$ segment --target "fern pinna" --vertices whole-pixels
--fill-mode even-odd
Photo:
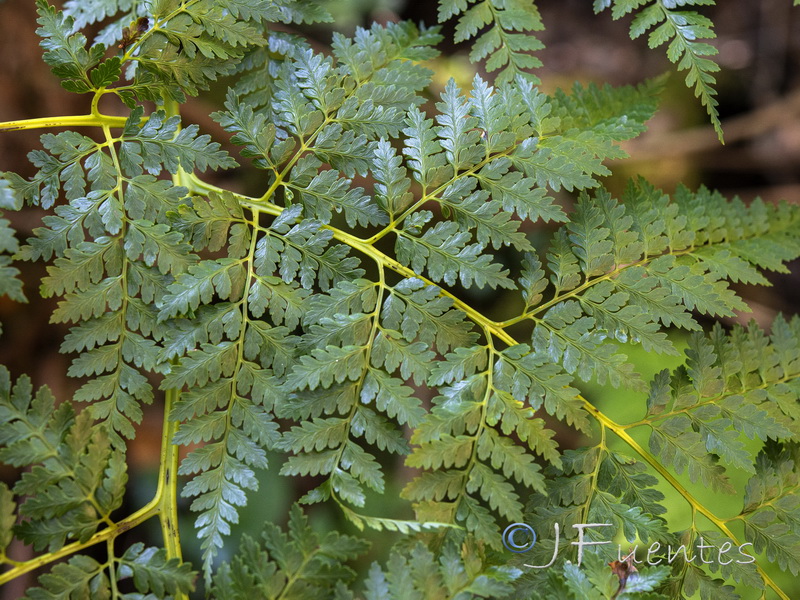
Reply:
[[[0,460],[25,472],[12,485],[0,484],[0,584],[52,563],[27,598],[182,598],[201,588],[216,598],[643,598],[790,597],[775,578],[776,569],[798,575],[800,542],[797,459],[800,320],[778,316],[768,334],[757,326],[703,329],[699,319],[729,317],[749,309],[730,283],[768,285],[763,271],[779,271],[800,254],[798,206],[727,199],[704,187],[664,193],[642,178],[632,179],[618,199],[602,185],[610,160],[628,156],[619,144],[639,135],[656,109],[661,79],[626,88],[591,84],[549,94],[536,87],[541,16],[526,0],[441,0],[439,20],[455,18],[458,41],[477,37],[470,57],[500,74],[493,83],[477,74],[465,90],[452,79],[437,93],[429,88],[441,30],[400,22],[334,35],[329,54],[315,51],[299,35],[272,26],[331,20],[322,2],[163,0],[150,4],[68,1],[62,11],[37,0],[43,58],[68,91],[92,97],[89,114],[2,123],[2,130],[91,126],[93,133],[45,133],[29,156],[38,173],[29,180],[9,171],[0,177],[0,205],[9,212],[31,204],[50,211],[21,248],[8,219],[0,221],[2,291],[15,301],[26,300],[12,259],[49,263],[39,291],[60,298],[50,320],[72,325],[60,349],[74,356],[68,373],[83,380],[72,401],[57,403],[49,389],[0,371]],[[710,2],[595,1],[618,19],[635,10],[633,38],[653,27],[651,47],[670,41],[668,53],[705,104],[718,131],[711,46],[697,40],[714,36],[708,18],[676,7]],[[246,535],[234,559],[225,541],[264,468],[315,482],[289,511],[288,534],[269,522],[259,540]],[[261,195],[250,196],[209,183],[199,174],[239,166],[220,144],[180,119],[179,104],[232,74],[223,108],[212,115],[260,177]],[[151,501],[131,515],[119,515],[127,482],[126,447],[154,399],[164,412],[159,486]],[[178,528],[178,493],[190,500],[202,554],[202,584],[183,555]],[[587,383],[627,390],[639,400],[617,421],[579,391]],[[399,532],[388,559],[358,573],[364,527]],[[313,530],[299,505],[336,505],[352,526],[347,533]],[[638,351],[685,358],[647,382],[627,355]],[[402,479],[393,454],[413,473],[400,483],[408,514],[384,514],[378,501]],[[162,545],[131,544],[120,535],[155,516],[161,525]],[[698,497],[700,487],[743,498],[738,514],[722,515]],[[539,535],[525,552],[509,553],[508,524],[526,524]],[[582,433],[579,448],[563,450],[555,440],[558,423]],[[489,315],[475,305],[476,289],[511,305]],[[110,116],[99,109],[102,97],[117,97],[129,116]],[[14,559],[14,539],[42,553],[31,560]],[[623,558],[620,544],[647,548],[647,563],[635,568],[635,550]],[[98,21],[105,23],[91,45],[79,30]],[[690,508],[685,524],[671,515],[678,503]]]

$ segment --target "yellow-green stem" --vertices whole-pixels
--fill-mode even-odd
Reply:
[[[72,116],[63,116],[27,119],[12,121],[0,122],[0,131],[26,130],[33,129],[88,126],[97,127],[105,125],[111,127],[123,127],[127,119],[124,117],[117,117],[104,115],[99,114],[92,114]]]
[[[175,558],[182,559],[177,511],[177,481],[178,475],[179,447],[171,442],[179,427],[179,423],[170,419],[170,413],[174,404],[178,400],[180,391],[169,389],[166,393],[162,439],[160,470],[158,479],[159,491],[156,496],[159,500],[158,509],[158,514],[162,530],[164,545],[168,558]]]
[[[111,539],[141,524],[158,513],[159,507],[159,498],[157,494],[149,503],[128,517],[116,523],[112,527],[108,527],[96,533],[86,542],[74,542],[55,551],[44,554],[27,561],[20,563],[15,567],[5,572],[0,575],[0,586],[26,573],[76,553],[84,549]]]
[[[179,422],[171,419],[172,409],[180,397],[180,390],[170,389],[165,392],[165,405],[159,478],[159,486],[163,489],[160,497],[159,516],[167,559],[175,558],[182,561],[182,556],[177,509],[177,485],[179,462],[179,447],[172,442],[179,428]],[[179,168],[177,173],[172,176],[174,185],[185,185],[190,176]],[[174,101],[168,101],[165,106],[168,115],[179,115],[179,104]],[[179,592],[175,596],[176,600],[184,600],[188,596]]]
[[[111,590],[111,597],[115,600],[119,597],[119,592],[117,583],[114,544],[114,538],[111,538],[106,541],[107,549],[107,562],[106,564],[109,572],[108,574]]]

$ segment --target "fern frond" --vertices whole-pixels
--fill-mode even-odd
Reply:
[[[480,549],[467,543],[461,553],[450,543],[443,549],[437,563],[432,552],[419,543],[405,553],[394,552],[390,557],[384,570],[374,562],[365,581],[365,600],[416,598],[431,594],[454,598],[467,597],[493,598],[497,599],[509,597],[513,590],[512,584],[520,575],[520,571],[514,568],[488,565]]]
[[[60,78],[63,88],[75,93],[85,93],[104,86],[107,75],[89,75],[89,71],[98,65],[103,58],[106,48],[103,44],[95,44],[87,51],[87,38],[81,33],[75,33],[75,23],[73,18],[49,5],[47,0],[37,0],[38,22],[40,26],[36,33],[42,38],[40,44],[45,50],[43,60],[51,67],[53,74]],[[119,60],[112,58],[99,67],[117,75],[112,80],[113,82],[119,75]]]
[[[779,317],[774,326],[782,342],[780,347],[771,346],[769,338],[753,325],[749,329],[736,328],[728,337],[717,327],[708,339],[698,333],[692,336],[685,366],[675,372],[670,380],[665,372],[658,376],[651,387],[648,416],[642,423],[651,426],[650,448],[667,466],[674,466],[679,473],[687,468],[692,481],[702,480],[706,484],[731,492],[723,467],[712,456],[717,455],[726,465],[756,474],[753,457],[741,439],[741,433],[752,439],[767,440],[766,431],[774,439],[793,439],[796,434],[796,413],[776,400],[780,397],[780,390],[797,376],[796,365],[784,363],[788,370],[771,368],[771,373],[754,387],[749,373],[775,365],[781,356],[790,356],[795,352],[797,319],[788,324]],[[748,345],[758,346],[758,360],[743,360]],[[771,399],[771,389],[778,390],[778,398]]]
[[[477,37],[469,56],[472,63],[486,59],[486,68],[489,73],[502,68],[497,77],[497,83],[509,82],[519,75],[534,83],[538,83],[540,79],[526,70],[542,66],[541,60],[529,54],[545,47],[532,33],[544,29],[540,14],[533,0],[448,0],[439,0],[438,18],[440,23],[458,16],[454,41],[460,42]]]
[[[729,202],[703,188],[694,194],[680,187],[672,202],[641,180],[630,184],[622,206],[601,189],[590,202],[588,194],[580,197],[572,221],[556,234],[548,262],[554,291],[551,298],[528,311],[534,322],[533,346],[547,352],[553,362],[562,361],[566,370],[583,378],[595,376],[613,383],[625,380],[641,388],[621,354],[616,354],[606,338],[641,343],[647,350],[675,354],[658,324],[677,324],[691,330],[699,327],[686,308],[713,315],[732,315],[734,310],[748,310],[726,283],[724,277],[738,278],[745,267],[756,274],[758,268],[782,269],[780,259],[774,260],[754,249],[772,247],[774,239],[780,238],[781,258],[796,256],[800,249],[791,225],[798,216],[788,205],[767,206],[757,200],[749,208],[737,201]],[[541,298],[546,289],[541,265],[536,272],[524,275],[525,284]],[[731,269],[723,269],[716,259],[723,255],[727,264],[736,265]],[[785,228],[777,219],[785,219]]]
[[[800,571],[800,565],[797,559],[797,550],[800,545],[800,508],[797,501],[797,494],[800,483],[795,469],[798,448],[796,443],[789,443],[782,448],[776,445],[767,446],[757,458],[754,475],[749,481],[745,492],[744,507],[741,518],[744,523],[746,539],[753,544],[755,552],[765,552],[768,559],[776,564],[784,571],[788,571],[795,575]]]
[[[27,597],[187,597],[196,576],[180,558],[176,499],[179,474],[200,541],[206,590],[220,598],[465,598],[554,597],[600,600],[688,597],[736,598],[733,586],[782,593],[764,564],[800,573],[797,458],[800,320],[778,317],[768,334],[755,325],[702,332],[701,317],[733,317],[748,308],[733,283],[768,285],[765,271],[786,272],[786,263],[800,256],[799,211],[795,205],[730,200],[703,187],[666,194],[639,178],[617,199],[600,184],[612,161],[627,157],[620,143],[639,135],[654,112],[661,79],[630,88],[580,84],[549,94],[533,86],[542,21],[533,0],[439,0],[439,20],[455,18],[456,41],[475,40],[470,57],[498,74],[493,85],[476,75],[463,91],[452,78],[435,99],[427,93],[440,30],[400,22],[336,35],[327,54],[280,25],[331,20],[318,0],[68,1],[62,12],[39,0],[37,7],[45,61],[69,91],[92,94],[90,114],[3,124],[6,130],[69,125],[97,128],[96,134],[47,133],[30,156],[35,175],[0,174],[0,210],[15,210],[27,203],[49,212],[21,249],[7,220],[0,218],[0,292],[24,301],[10,256],[49,263],[40,294],[60,297],[51,321],[71,324],[60,351],[76,354],[67,373],[85,379],[73,398],[89,404],[82,413],[0,370],[0,461],[25,471],[14,486],[0,485],[0,583],[59,559]],[[297,505],[290,509],[288,534],[269,524],[260,542],[245,538],[237,558],[215,570],[216,560],[273,453],[279,453],[281,475],[312,480],[299,503],[333,502],[354,526],[405,536],[359,586],[351,563],[367,549],[363,539],[313,529]],[[718,131],[711,22],[679,7],[712,4],[712,0],[595,0],[595,12],[610,7],[615,20],[635,11],[631,33],[662,45],[700,97]],[[506,523],[532,523],[541,535],[518,564],[546,562],[574,550],[575,540],[696,545],[722,554],[735,545],[759,555],[754,563],[628,568],[611,544],[600,544],[579,563],[519,571],[502,555]],[[254,198],[201,181],[199,172],[239,166],[211,137],[180,121],[179,104],[228,74],[237,74],[215,119],[256,169]],[[115,523],[127,480],[123,440],[133,438],[156,386],[164,393],[165,419],[156,496],[135,513]],[[617,423],[580,393],[580,382],[631,388],[630,422]],[[679,356],[671,327],[687,330],[684,363],[645,382],[628,357],[636,344],[646,353]],[[693,495],[694,486],[736,492],[749,477],[740,514],[722,517]],[[416,512],[411,519],[372,510],[373,497],[391,493],[397,468],[413,469],[399,496]],[[117,556],[118,535],[154,516],[160,521],[164,548],[135,543]],[[691,522],[676,532],[663,486],[688,503]],[[559,423],[591,438],[568,450],[559,447]],[[10,556],[16,540],[49,553],[21,562]],[[109,94],[129,107],[127,118],[102,114]],[[86,556],[85,548],[105,543],[105,563]],[[79,28],[101,21],[92,46]],[[467,297],[496,300],[490,314]],[[605,524],[581,534],[570,524]],[[539,219],[551,227],[530,235]],[[546,535],[561,525],[563,539]]]
[[[12,488],[13,495],[21,499],[18,510],[22,520],[13,527],[14,535],[40,550],[46,547],[52,552],[72,540],[84,541],[88,540],[121,504],[127,478],[124,457],[112,448],[105,428],[94,427],[88,412],[75,413],[69,403],[62,403],[56,408],[54,398],[48,388],[41,388],[34,396],[29,377],[22,377],[12,386],[8,371],[3,367],[0,371],[0,417],[5,425],[0,434],[0,461],[18,467],[31,467]],[[5,497],[13,504],[11,493],[6,489]]]
[[[31,154],[32,161],[42,168],[30,182],[11,180],[11,186],[18,198],[47,206],[56,200],[62,186],[69,204],[59,206],[17,255],[27,260],[56,258],[41,286],[44,295],[64,295],[54,316],[55,321],[76,323],[61,349],[82,352],[69,371],[74,376],[97,375],[77,392],[75,400],[92,402],[92,415],[111,423],[114,444],[133,436],[132,422],[139,423],[142,417],[140,404],[152,401],[152,388],[140,371],[159,370],[159,352],[154,341],[161,339],[152,302],[166,294],[168,277],[186,271],[196,260],[181,234],[171,228],[166,213],[182,204],[187,190],[155,179],[164,170],[192,169],[194,165],[216,168],[236,164],[205,136],[197,136],[194,126],[178,131],[178,121],[157,113],[141,126],[141,109],[135,110],[120,137],[104,145],[70,132],[42,136],[45,150]]]
[[[694,88],[694,92],[706,109],[718,137],[722,142],[723,134],[718,112],[715,86],[716,80],[714,73],[719,71],[719,67],[711,58],[719,52],[715,47],[703,41],[716,38],[711,20],[695,11],[689,10],[675,10],[679,7],[713,5],[715,0],[684,0],[680,2],[665,0],[596,0],[594,6],[596,13],[612,5],[612,17],[616,20],[632,12],[638,11],[630,26],[630,37],[634,40],[653,28],[648,37],[648,44],[651,49],[667,44],[667,56],[672,63],[676,63],[679,71],[688,71],[685,80],[687,87]]]
[[[243,600],[250,597],[253,589],[260,589],[263,598],[273,600],[279,598],[307,598],[311,596],[329,597],[330,591],[351,581],[355,573],[346,563],[364,553],[367,548],[366,542],[360,539],[332,532],[322,535],[315,532],[298,506],[294,505],[289,514],[288,535],[275,525],[268,522],[262,534],[260,543],[247,535],[243,536],[241,552],[229,563],[223,563],[214,577],[212,591],[215,597],[224,600]]]
[[[8,219],[0,218],[0,295],[4,295],[15,302],[26,303],[27,299],[23,290],[23,282],[17,277],[21,274],[18,269],[12,266],[12,260],[11,256],[19,251],[19,243],[15,236],[15,232]],[[9,210],[17,210],[19,206],[8,180],[0,173],[0,209]]]
[[[176,558],[167,559],[165,550],[151,547],[145,548],[143,543],[136,543],[129,547],[119,560],[120,565],[117,576],[120,581],[132,576],[135,587],[140,594],[146,594],[151,591],[155,596],[176,595],[180,593],[188,593],[194,590],[194,579],[196,574],[192,572],[189,565]]]

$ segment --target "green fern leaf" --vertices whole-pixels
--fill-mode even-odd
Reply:
[[[784,571],[789,570],[794,576],[800,571],[796,551],[800,542],[800,506],[797,501],[798,478],[792,466],[797,453],[797,444],[790,444],[782,451],[774,446],[766,448],[757,458],[756,471],[747,485],[742,516],[745,526],[745,536],[749,542],[753,543],[755,552],[766,552],[767,558],[775,563]]]
[[[507,277],[508,271],[491,260],[491,256],[479,254],[482,248],[480,244],[467,244],[470,235],[461,231],[456,223],[444,221],[438,223],[419,237],[402,232],[398,237],[396,250],[399,261],[409,266],[417,273],[426,270],[433,281],[443,281],[449,285],[453,285],[458,281],[467,288],[473,284],[479,287],[489,286],[493,288],[500,287],[513,290],[515,284]]]
[[[440,24],[457,15],[456,36],[454,41],[459,42],[473,38],[488,25],[492,26],[477,38],[470,54],[470,59],[473,63],[487,58],[486,67],[489,72],[502,69],[497,78],[498,82],[508,82],[521,75],[538,84],[539,79],[524,69],[541,67],[541,61],[530,54],[544,47],[542,43],[530,33],[544,28],[539,12],[534,3],[526,0],[501,1],[493,0],[468,0],[440,0],[438,14]],[[519,31],[524,33],[513,33]]]
[[[445,352],[450,349],[469,345],[474,339],[474,334],[470,333],[471,328],[460,311],[451,309],[453,300],[441,296],[439,288],[424,284],[421,279],[411,278],[401,282],[394,287],[384,303],[381,315],[384,326],[401,332],[406,340],[410,342],[417,339],[441,352]]]
[[[13,495],[27,498],[19,506],[19,513],[24,519],[12,528],[16,536],[39,549],[47,547],[52,551],[62,547],[68,539],[86,542],[111,513],[120,507],[127,478],[125,463],[121,454],[112,449],[106,429],[94,427],[87,411],[76,416],[69,402],[54,408],[54,398],[47,388],[42,388],[33,396],[29,378],[23,377],[12,387],[7,369],[0,372],[0,416],[7,425],[0,437],[0,460],[11,465],[32,467],[12,488]],[[12,496],[8,494],[8,499],[13,505]]]
[[[42,598],[61,598],[88,597],[94,592],[108,593],[108,580],[103,570],[103,566],[95,560],[87,556],[78,554],[72,557],[66,562],[55,565],[51,572],[40,576],[39,581],[43,587],[30,589],[24,598],[28,600],[38,600]]]
[[[670,61],[677,64],[678,70],[688,70],[685,80],[687,87],[694,88],[695,96],[700,98],[710,117],[713,126],[720,140],[724,137],[718,115],[715,85],[717,79],[711,74],[719,71],[719,66],[710,58],[718,53],[717,49],[709,44],[700,40],[714,39],[713,24],[709,19],[694,11],[674,10],[678,7],[714,4],[713,0],[687,0],[679,3],[662,0],[651,2],[636,0],[613,0],[612,17],[618,19],[633,11],[638,11],[630,26],[630,39],[635,39],[652,29],[648,38],[649,48],[656,48],[668,42],[667,55]],[[611,5],[611,1],[595,2],[595,13]]]
[[[216,597],[232,600],[242,600],[250,595],[250,590],[257,588],[262,591],[264,598],[305,598],[322,594],[326,597],[336,582],[349,582],[354,576],[354,571],[345,564],[366,551],[368,545],[361,539],[332,532],[322,535],[314,531],[300,509],[295,504],[290,511],[288,535],[273,524],[268,524],[262,535],[263,548],[249,536],[243,536],[243,549],[230,564],[223,563],[213,581],[213,592]]]
[[[197,135],[198,128],[194,124],[178,131],[180,119],[173,117],[167,118],[163,112],[152,114],[143,125],[141,121],[143,110],[137,107],[131,114],[123,131],[120,149],[120,160],[123,168],[131,176],[141,175],[143,170],[155,175],[161,172],[162,167],[171,173],[177,173],[179,166],[188,172],[196,168],[203,171],[209,168],[216,170],[236,167],[237,163],[224,152],[219,150],[219,144],[210,140],[208,135]],[[146,144],[147,151],[142,154]]]
[[[102,59],[105,52],[105,45],[96,45],[86,51],[87,39],[82,33],[74,33],[74,19],[50,6],[46,0],[37,0],[38,23],[40,27],[36,32],[42,39],[40,44],[45,50],[43,60],[51,67],[53,74],[62,79],[62,86],[69,91],[76,93],[85,93],[103,85],[96,85],[87,75],[88,70],[96,66]],[[101,67],[101,73],[98,77],[102,81],[107,75],[102,73],[108,67]]]
[[[174,595],[180,593],[188,593],[194,590],[194,582],[195,574],[187,563],[183,563],[177,558],[167,559],[164,549],[147,548],[141,543],[136,543],[129,547],[120,559],[120,566],[116,576],[121,580],[131,577],[138,592],[144,594],[151,591],[157,596]]]

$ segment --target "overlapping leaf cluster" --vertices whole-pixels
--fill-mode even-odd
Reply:
[[[264,600],[273,600],[278,598],[295,599],[312,597],[325,598],[347,598],[347,585],[355,578],[355,573],[346,563],[364,553],[369,545],[364,540],[330,531],[322,536],[314,531],[296,504],[290,511],[287,534],[274,524],[267,524],[261,536],[264,548],[255,540],[249,536],[244,537],[240,551],[230,564],[224,563],[219,569],[215,577],[212,593],[221,600],[244,600],[251,597],[254,590],[258,590]]]
[[[780,317],[773,324],[773,334],[769,336],[755,326],[745,329],[737,328],[727,337],[718,326],[708,340],[698,333],[691,338],[685,366],[670,377],[666,371],[659,374],[651,386],[646,421],[653,431],[650,437],[650,450],[666,465],[675,467],[679,473],[687,467],[691,480],[722,491],[732,491],[721,465],[713,457],[722,458],[722,463],[755,475],[757,468],[741,437],[742,432],[749,439],[793,439],[798,429],[798,411],[792,395],[798,374],[795,356],[797,350],[797,320],[788,323]]]
[[[687,469],[690,479],[729,493],[736,491],[728,479],[724,467],[742,470],[751,476],[745,489],[743,511],[732,519],[744,523],[744,539],[783,570],[796,574],[800,568],[796,558],[800,543],[798,489],[794,458],[797,452],[798,420],[797,393],[800,382],[800,320],[796,316],[788,322],[778,316],[769,335],[753,324],[747,328],[736,327],[727,335],[717,326],[707,338],[698,334],[692,338],[685,365],[671,375],[664,371],[654,379],[648,401],[648,414],[642,422],[652,429],[649,442],[651,451],[665,465],[674,467],[677,472]],[[766,442],[757,454],[746,442],[747,438]],[[743,574],[726,572],[737,581],[743,580]],[[756,575],[756,586],[761,587]]]
[[[17,538],[37,550],[58,551],[70,542],[86,542],[99,530],[114,534],[114,524],[111,517],[122,505],[127,479],[125,455],[112,447],[106,428],[96,426],[88,410],[76,414],[68,401],[55,406],[55,399],[47,387],[40,388],[34,395],[29,377],[22,377],[12,386],[7,368],[0,370],[0,422],[5,423],[0,433],[0,460],[7,465],[27,469],[12,488],[0,482],[0,514],[2,534],[0,538],[0,556],[4,559],[12,538]],[[153,592],[159,596],[193,590],[194,574],[189,566],[176,559],[167,560],[163,549],[146,548],[140,543],[129,547],[119,559],[112,556],[104,563],[83,554],[73,555],[68,562],[57,565],[40,579],[42,587],[29,590],[25,598],[109,597],[112,579],[122,581],[132,577],[138,593]]]
[[[42,388],[33,397],[30,380],[25,376],[12,388],[8,371],[2,368],[0,384],[1,414],[3,423],[1,460],[14,467],[34,467],[17,482],[12,491],[17,497],[27,497],[18,510],[25,520],[14,527],[15,535],[38,550],[46,548],[52,551],[62,547],[68,538],[86,541],[121,504],[127,478],[125,462],[121,454],[113,451],[106,432],[101,428],[93,428],[93,422],[87,411],[75,415],[70,403],[61,403],[56,410],[54,398],[47,388]],[[3,487],[9,510],[15,508],[7,488]],[[13,518],[8,528],[9,534],[14,524]]]
[[[744,523],[743,550],[748,554],[727,558],[731,540],[717,531],[701,528],[694,518],[688,530],[668,532],[663,516],[666,512],[663,495],[653,487],[659,481],[644,470],[646,465],[610,451],[606,445],[567,452],[549,484],[546,494],[532,497],[525,522],[534,522],[544,538],[524,559],[531,564],[547,564],[554,552],[554,527],[575,523],[608,523],[629,541],[647,548],[654,542],[670,546],[670,550],[663,549],[653,557],[670,566],[679,579],[670,583],[671,593],[700,594],[723,598],[739,598],[726,580],[744,584],[753,589],[764,589],[765,583],[749,555],[762,553],[786,572],[797,573],[798,529],[797,475],[793,457],[797,451],[797,386],[800,379],[800,318],[788,322],[778,317],[769,336],[756,326],[736,327],[727,334],[718,326],[707,335],[692,335],[685,364],[673,372],[661,371],[651,382],[644,419],[623,426],[627,429],[649,426],[649,449],[660,464],[681,473],[688,470],[688,479],[724,493],[742,493],[730,481],[725,469],[738,469],[751,475],[744,492],[744,506],[740,513],[723,521]],[[679,555],[680,544],[690,549],[689,558],[697,555],[697,543],[707,544],[713,560],[715,552],[724,558],[710,561],[713,575],[700,568],[698,561],[669,559]],[[569,554],[575,530],[563,530],[559,552]],[[536,589],[548,575],[540,573],[538,577],[529,577],[522,587]],[[589,529],[587,538],[608,541],[611,529],[599,533]],[[618,559],[616,547],[605,547],[608,560]],[[746,444],[746,438],[762,440],[763,444]]]
[[[244,537],[241,551],[230,564],[224,563],[215,575],[213,593],[222,600],[245,600],[257,589],[264,599],[317,597],[322,598],[380,600],[400,600],[408,598],[438,597],[467,598],[507,598],[513,590],[511,583],[521,575],[517,569],[505,567],[486,567],[480,548],[465,546],[460,553],[453,545],[448,545],[438,558],[421,543],[404,552],[394,551],[389,559],[385,570],[373,562],[365,580],[353,585],[355,573],[345,563],[367,550],[367,544],[362,540],[332,531],[323,536],[313,531],[296,504],[290,512],[287,534],[273,524],[268,524],[262,534],[263,548],[249,536]]]
[[[81,93],[97,90],[115,94],[133,110],[137,100],[170,100],[185,101],[186,95],[196,95],[219,77],[234,72],[242,59],[255,48],[270,45],[273,38],[265,37],[267,23],[291,23],[329,21],[331,17],[317,0],[280,0],[265,2],[250,0],[233,0],[221,2],[202,0],[177,1],[161,0],[150,5],[116,0],[102,0],[89,3],[72,0],[66,1],[63,13],[49,6],[45,0],[39,0],[40,22],[46,61],[68,90]],[[116,17],[98,33],[87,52],[85,35],[74,31],[112,16]],[[118,55],[102,60],[108,49],[119,48]],[[124,64],[128,82],[120,80]]]

